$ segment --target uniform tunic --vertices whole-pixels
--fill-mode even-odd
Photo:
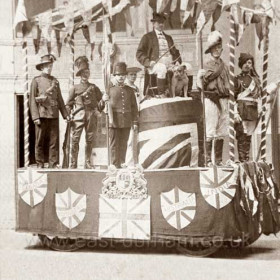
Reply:
[[[90,144],[93,140],[94,134],[96,129],[97,121],[98,110],[103,110],[104,106],[102,99],[102,94],[99,88],[95,85],[88,82],[86,83],[81,83],[73,86],[70,90],[68,99],[66,103],[66,106],[69,111],[74,108],[74,110],[79,112],[74,116],[74,121],[72,139],[73,143],[79,143],[80,138],[83,128],[85,128],[86,136],[86,142]],[[77,111],[81,108],[83,110]]]
[[[36,125],[35,128],[36,139],[35,144],[35,158],[39,167],[43,167],[44,163],[44,158],[45,148],[49,149],[49,167],[51,168],[58,164],[58,148],[59,138],[58,124],[59,110],[65,120],[67,113],[61,93],[58,81],[53,76],[43,73],[39,76],[32,79],[29,101],[31,117],[33,121],[40,119],[41,125]],[[46,139],[50,139],[48,143],[46,143]]]
[[[101,111],[104,107],[104,103],[102,100],[102,94],[99,88],[95,85],[88,82],[85,83],[81,82],[81,83],[73,86],[70,90],[68,99],[66,105],[69,111],[73,109],[74,112],[77,111],[73,118],[72,129],[72,138],[71,161],[71,167],[76,169],[77,165],[79,147],[79,143],[82,132],[85,127],[86,148],[85,146],[85,161],[90,163],[91,159],[92,147],[94,136],[96,132],[97,124],[97,118],[99,114],[98,110]]]
[[[125,158],[126,154],[127,146],[130,130],[133,124],[137,124],[138,120],[138,112],[136,98],[134,92],[134,90],[126,85],[122,86],[114,86],[110,88],[109,93],[109,100],[113,113],[113,119],[109,125],[110,145],[111,159],[111,163],[117,167],[120,167],[121,164],[125,162]]]
[[[238,152],[239,156],[239,161],[243,162],[249,160],[249,154],[251,143],[251,137],[257,125],[258,115],[258,100],[261,95],[261,89],[259,80],[257,76],[252,76],[248,73],[241,73],[235,77],[235,96],[237,104],[237,109],[242,121],[235,124],[236,135]]]
[[[206,73],[204,77],[204,87],[206,99],[205,98],[206,129],[206,133],[207,141],[216,138],[222,138],[228,135],[228,121],[229,123],[228,114],[229,81],[229,73],[227,67],[221,59],[217,61],[211,59],[206,62],[205,67]]]

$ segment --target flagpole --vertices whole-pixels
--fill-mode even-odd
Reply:
[[[28,88],[28,54],[27,43],[26,40],[23,44],[22,48],[23,56],[23,60],[24,80],[23,88],[24,90],[24,166],[27,167],[29,166],[30,162],[29,158],[30,154],[29,147],[29,107]]]
[[[204,154],[203,152],[204,158],[204,166],[207,166],[207,157],[206,152],[207,154],[206,147],[206,124],[205,105],[205,101],[204,86],[202,82],[201,91],[201,98],[203,110],[203,146]],[[203,69],[203,44],[202,31],[201,29],[200,36],[200,68]]]
[[[234,71],[235,65],[235,55],[236,39],[235,24],[233,10],[235,8],[236,4],[232,4],[230,10],[230,31],[229,54],[230,58],[229,63],[230,85],[229,107],[229,155],[230,161],[234,162],[235,160],[235,138],[234,119],[234,106],[235,102],[234,93],[234,83],[235,75]]]
[[[268,19],[266,15],[265,17],[264,35],[263,42],[264,42],[263,49],[263,63],[262,84],[262,109],[265,105],[267,100],[267,94],[266,90],[267,84],[268,62],[269,41],[269,39],[268,35],[269,35]],[[266,130],[267,132],[265,117],[265,115],[262,111],[261,120],[261,134],[260,153],[260,157],[262,161],[266,161]],[[259,155],[258,155],[256,160],[260,159],[259,158]]]
[[[71,59],[70,68],[69,85],[69,89],[73,87],[74,86],[75,68],[75,48],[74,33],[70,36],[69,41],[69,43]],[[69,150],[70,152],[72,148],[72,138],[70,135],[70,139]],[[69,162],[71,162],[72,160],[71,155],[72,157],[71,151],[70,153],[70,161],[68,159],[68,164],[67,168],[69,168]],[[70,129],[70,134],[71,136],[71,123],[69,123]]]
[[[102,63],[104,79],[105,90],[105,94],[109,94],[110,74],[108,78],[108,67],[111,67],[108,47],[108,33],[107,26],[105,20],[105,12],[103,8],[103,40]],[[108,101],[105,106],[106,106],[105,110],[106,116],[106,135],[107,155],[107,162],[109,168],[111,162],[110,157],[110,149],[109,128],[109,114],[110,106]]]

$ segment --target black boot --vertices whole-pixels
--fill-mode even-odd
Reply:
[[[213,141],[211,139],[210,141],[206,141],[206,159],[207,161],[206,166],[211,166],[212,164],[212,158],[211,160],[212,152],[212,145]]]
[[[166,89],[166,81],[165,79],[161,79],[157,78],[157,84],[158,94],[160,97],[164,97],[166,93],[165,91]]]
[[[237,146],[238,150],[239,160],[241,163],[246,161],[246,149],[247,151],[246,145],[247,147],[246,142],[246,135],[241,135],[243,136],[238,137],[237,142]]]
[[[95,167],[91,164],[92,149],[92,145],[91,143],[87,143],[85,149],[85,161],[84,168],[87,169],[91,169]]]
[[[215,150],[214,148],[215,156],[215,161],[216,165],[221,166],[222,166],[222,160],[223,150],[223,146],[224,140],[223,139],[219,139],[215,141]]]
[[[70,168],[76,169],[77,167],[78,157],[79,149],[79,145],[78,143],[74,143],[72,144],[71,153],[71,159]]]

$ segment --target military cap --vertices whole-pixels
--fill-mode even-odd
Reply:
[[[42,66],[46,64],[53,63],[55,60],[56,62],[56,60],[55,56],[51,54],[47,54],[47,55],[42,56],[40,60],[40,63],[36,65],[36,69],[40,71],[42,70]]]
[[[89,62],[87,57],[85,56],[79,56],[75,61],[75,65],[78,69],[77,74],[76,72],[76,76],[81,76],[82,71],[87,70],[89,70]]]
[[[128,67],[127,69],[127,73],[136,73],[141,71],[141,68],[137,67]]]

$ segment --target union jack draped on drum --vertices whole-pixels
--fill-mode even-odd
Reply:
[[[203,131],[202,106],[201,102],[190,98],[178,98],[168,99],[153,99],[143,102],[140,106],[139,135],[138,136],[139,162],[144,168],[149,169],[174,168],[186,166],[190,166],[195,167],[201,162],[201,158],[203,146]]]

